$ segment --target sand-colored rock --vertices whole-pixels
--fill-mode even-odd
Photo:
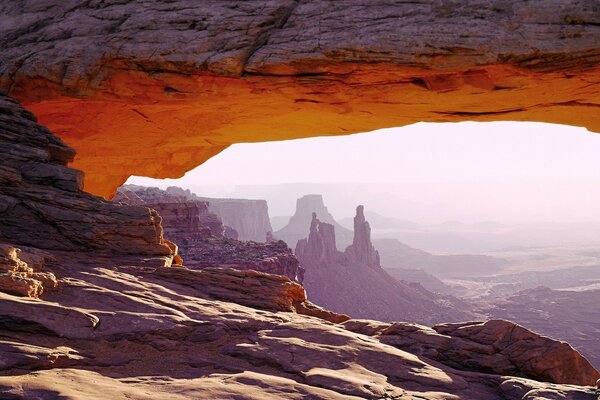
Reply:
[[[496,320],[437,325],[431,328],[416,324],[399,323],[385,324],[369,321],[357,321],[351,320],[344,324],[351,331],[376,337],[382,342],[424,357],[441,362],[453,368],[504,375],[519,376],[546,382],[592,386],[600,376],[599,372],[582,356],[568,344],[537,334],[509,321]]]
[[[600,131],[598,76],[600,14],[595,0],[535,2],[474,0],[451,3],[435,1],[392,3],[384,0],[324,2],[269,1],[219,2],[197,8],[182,0],[162,4],[141,2],[41,3],[31,0],[6,1],[1,4],[0,45],[0,86],[25,104],[48,126],[79,153],[74,166],[84,172],[87,191],[110,197],[129,176],[178,177],[234,143],[353,133],[420,122],[492,121],[497,120],[538,121],[584,126],[593,131]]]
[[[39,298],[44,291],[55,290],[58,286],[58,281],[55,275],[50,272],[41,272],[43,265],[43,259],[41,260],[35,254],[24,257],[32,261],[31,266],[22,259],[21,250],[12,246],[0,243],[0,292],[4,292],[10,294],[35,298]]]

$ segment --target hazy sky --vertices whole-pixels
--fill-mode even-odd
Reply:
[[[208,186],[256,185],[301,182],[388,183],[398,204],[402,204],[403,210],[393,210],[393,204],[380,205],[377,211],[417,219],[443,220],[454,219],[465,221],[496,220],[508,222],[600,220],[600,136],[582,128],[536,123],[497,122],[497,123],[417,124],[405,127],[381,130],[348,136],[324,137],[289,141],[235,145],[178,180],[154,180],[134,177],[128,182],[163,187],[174,185],[200,190]],[[350,215],[354,202],[349,199],[349,208],[338,211]],[[219,192],[211,188],[211,196]]]

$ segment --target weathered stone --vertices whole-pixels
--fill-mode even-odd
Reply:
[[[402,2],[351,0],[331,2],[262,1],[221,1],[198,7],[186,0],[177,0],[167,4],[143,2],[40,3],[32,0],[5,0],[1,6],[0,43],[0,87],[27,104],[44,123],[80,152],[73,166],[85,172],[85,187],[93,193],[109,196],[131,175],[177,178],[233,143],[355,133],[424,121],[437,122],[512,120],[571,124],[600,132],[598,77],[600,12],[596,0],[552,0],[541,2],[471,0],[467,2]],[[143,131],[144,146],[138,145]]]
[[[0,241],[53,250],[88,251],[92,250],[126,254],[171,255],[172,251],[163,241],[159,217],[147,208],[116,205],[81,191],[81,173],[66,166],[67,162],[73,159],[74,151],[65,145],[44,127],[36,123],[34,117],[14,101],[4,96],[0,96],[0,154],[2,161],[0,192]]]
[[[379,253],[375,249],[371,242],[371,232],[369,224],[365,219],[364,212],[364,206],[360,205],[356,209],[356,215],[354,218],[354,238],[352,244],[346,248],[345,253],[351,262],[366,265],[373,268],[381,268]]]
[[[160,213],[165,236],[176,244],[178,251],[187,267],[194,269],[210,267],[222,267],[257,271],[286,276],[295,281],[302,282],[303,272],[296,257],[284,242],[274,241],[267,243],[237,240],[226,237],[224,226],[218,216],[209,210],[209,203],[189,191],[173,187],[166,191],[156,188],[150,188],[130,185],[125,188],[120,188],[114,201],[150,207]],[[223,204],[231,204],[228,199]],[[252,221],[253,217],[245,219]]]
[[[336,231],[334,225],[322,222],[313,214],[308,237],[298,241],[295,253],[305,271],[303,283],[308,295],[309,300],[335,312],[346,314],[354,318],[376,319],[384,321],[407,321],[431,324],[446,321],[457,321],[472,318],[468,307],[454,307],[452,298],[442,298],[417,285],[412,285],[395,279],[386,273],[378,264],[377,253],[371,244],[367,221],[359,216],[357,226],[360,230],[353,240],[355,244],[348,247],[344,253],[336,250]]]
[[[590,363],[568,344],[539,335],[511,322],[499,320],[492,320],[485,322],[473,322],[439,325],[429,328],[414,324],[396,323],[376,329],[367,329],[350,321],[347,326],[349,330],[375,336],[382,342],[430,359],[439,361],[454,368],[504,375],[519,376],[542,381],[564,384],[587,385],[594,385],[600,374]]]

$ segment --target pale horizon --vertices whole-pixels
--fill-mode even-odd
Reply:
[[[493,221],[502,223],[577,222],[600,221],[600,136],[582,128],[540,123],[501,122],[485,123],[466,122],[438,124],[424,123],[345,136],[322,137],[275,142],[235,144],[179,179],[161,180],[137,177],[129,178],[128,183],[165,188],[170,185],[188,188],[200,196],[266,198],[269,202],[270,216],[291,215],[296,202],[285,197],[299,196],[303,193],[270,194],[252,193],[251,186],[273,186],[288,184],[325,186],[337,184],[378,188],[371,193],[365,189],[356,193],[324,193],[326,204],[338,219],[351,215],[356,204],[365,204],[367,209],[381,214],[423,223],[433,223],[454,220],[466,223]]]

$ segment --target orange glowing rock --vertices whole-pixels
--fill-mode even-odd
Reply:
[[[85,190],[108,197],[131,175],[177,178],[234,143],[290,139],[323,135],[341,135],[421,122],[495,121],[502,120],[546,122],[581,126],[600,133],[600,40],[594,11],[585,0],[573,0],[566,6],[554,2],[543,9],[531,3],[512,0],[499,5],[490,4],[464,5],[434,2],[390,4],[384,1],[362,2],[245,2],[243,8],[220,2],[190,10],[182,1],[166,4],[107,4],[34,10],[23,19],[22,10],[6,10],[7,23],[0,28],[0,44],[6,49],[0,57],[0,86],[34,112],[42,122],[78,152],[72,166],[85,172]]]

